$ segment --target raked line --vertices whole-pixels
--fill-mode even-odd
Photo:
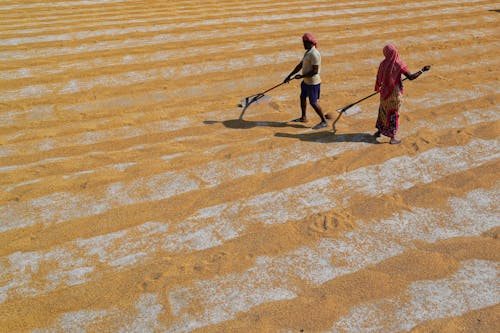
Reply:
[[[1,71],[0,79],[9,80],[27,78],[47,78],[47,75],[60,74],[72,70],[87,70],[120,65],[132,65],[166,61],[170,61],[177,58],[179,54],[177,50],[169,50],[142,54],[132,54],[124,56],[96,57],[98,58],[58,62],[57,64],[28,66],[16,69]],[[276,45],[287,46],[292,46],[297,44],[295,39],[287,37],[274,39],[271,41],[265,40],[258,42],[241,42],[231,43],[231,46],[218,44],[216,49],[208,51],[206,47],[190,47],[190,56],[213,54],[225,50],[243,50],[247,51],[253,48],[271,47]],[[345,38],[352,35],[361,36],[369,36],[383,33],[412,31],[422,26],[422,22],[417,23],[407,23],[403,26],[386,28],[374,27],[360,31],[355,29],[344,33]],[[365,43],[349,43],[348,49],[342,44],[335,43],[333,47],[328,47],[327,56],[337,56],[347,52],[351,53],[368,49],[381,43],[378,39]],[[258,63],[258,61],[269,61],[269,57],[274,61],[285,62],[288,57],[298,58],[296,52],[279,52],[277,57],[274,52],[272,56],[255,56],[246,62],[250,64],[253,60],[255,65],[265,65],[269,62]],[[463,27],[463,22],[456,19],[446,19],[438,22],[434,20],[425,22],[426,28],[439,27]],[[494,22],[494,17],[485,16],[478,18],[472,18],[466,22],[468,26]],[[472,54],[472,49],[483,51],[479,46],[472,45],[465,50]],[[216,62],[204,62],[205,66],[222,67]],[[322,42],[329,41],[328,36]],[[245,60],[235,59],[241,62]]]
[[[293,166],[318,161],[326,157],[338,156],[342,153],[367,146],[360,136],[358,141],[354,136],[351,143],[346,143],[340,147],[336,145],[324,147],[315,143],[322,142],[323,138],[313,142],[299,142],[284,148],[278,148],[263,152],[238,157],[232,160],[222,162],[218,161],[213,161],[201,166],[190,168],[189,173],[196,174],[210,187],[216,186],[224,181],[235,179],[242,176],[250,176],[260,172],[265,173],[280,171]],[[417,121],[404,133],[413,134],[423,128],[438,130],[457,128],[500,120],[499,105],[490,108],[465,111],[458,114],[440,116],[437,124],[426,120]],[[80,176],[111,171],[124,172],[129,167],[139,163],[128,160],[126,162],[104,165],[98,168],[77,171],[60,176],[65,179],[76,179]],[[28,164],[0,167],[0,172],[18,171],[28,168],[67,161],[71,158],[51,158]],[[1,191],[10,192],[20,187],[43,181],[43,177],[0,186]],[[187,153],[176,153],[159,156],[158,158],[168,163],[174,159],[185,157]],[[228,147],[228,145],[224,144],[201,153],[208,155]],[[108,154],[106,152],[92,152],[78,157],[83,158],[87,156],[95,157]],[[271,139],[265,138],[250,142],[246,145],[260,144]],[[160,148],[164,143],[141,146],[141,149],[152,148],[156,145]],[[265,126],[265,122],[261,125]]]
[[[168,79],[177,69],[171,68],[162,73],[161,69],[155,69],[160,72],[153,74],[149,70],[145,73],[137,72],[132,72],[115,75],[103,76],[89,80],[74,80],[65,83],[44,85],[46,84],[41,84],[26,86],[20,89],[12,90],[4,90],[0,92],[0,96],[3,96],[5,101],[29,98],[40,98],[54,94],[66,94],[85,91],[94,88],[103,87],[107,88],[125,86],[149,81],[153,79],[159,80]],[[232,92],[240,89],[238,84],[235,85],[234,82],[224,82],[208,85],[203,85],[193,86],[186,88],[170,90],[166,92],[163,90],[155,90],[132,95],[133,96],[120,96],[82,103],[61,106],[61,111],[70,112],[92,112],[104,108],[112,109],[137,106],[145,101],[163,102],[181,95],[185,97],[199,97],[212,95],[215,90],[215,86],[226,89],[224,91]],[[459,38],[459,34],[455,32],[435,35],[420,39],[413,38],[412,43],[419,42],[424,43],[426,39],[431,39],[441,40],[444,38],[450,39]],[[196,70],[196,65],[191,65],[178,74],[190,75],[187,69]],[[472,36],[479,33],[486,34],[487,32],[482,29],[478,30],[474,30],[467,32]],[[54,108],[52,105],[38,106],[47,112]],[[429,59],[425,54],[420,54],[416,59],[414,55],[412,61],[422,58]],[[241,63],[242,69],[249,65]],[[12,116],[10,111],[6,117]],[[373,60],[374,64],[380,60],[378,58],[377,61]],[[205,69],[204,73],[211,71]],[[238,68],[237,62],[234,67]],[[201,66],[198,70],[203,70]]]
[[[24,60],[43,57],[61,56],[86,52],[93,52],[115,50],[126,48],[141,47],[168,43],[174,40],[178,42],[185,40],[195,41],[198,40],[205,40],[216,37],[219,38],[239,36],[259,35],[263,33],[272,33],[278,31],[295,30],[296,26],[289,23],[280,24],[278,28],[268,24],[261,25],[260,27],[246,27],[234,28],[229,32],[225,29],[215,29],[208,31],[201,31],[189,33],[163,33],[145,38],[128,38],[124,40],[81,44],[75,47],[49,47],[33,49],[29,49],[25,51],[6,51],[0,52],[0,61],[19,60]],[[366,18],[352,18],[335,20],[332,22],[331,17],[315,24],[316,28],[337,26],[341,26],[374,22],[392,21],[401,18],[401,13],[396,14],[372,15]],[[439,11],[433,10],[425,10],[418,12],[412,14],[414,18],[453,14],[458,14],[469,11],[469,8],[457,7],[459,8],[447,8]],[[487,10],[492,8],[491,4],[475,6],[473,10]]]
[[[483,58],[461,65],[461,67],[444,66],[440,65],[440,70],[452,72],[457,70],[474,69],[477,67],[496,64],[498,60],[484,57],[498,47],[499,43],[493,42],[485,45],[477,46],[460,47],[447,50],[446,55],[439,51],[431,51],[412,53],[410,58],[413,62],[426,59],[428,61],[435,62],[445,57],[452,55],[463,57],[469,55]],[[14,125],[19,116],[25,116],[25,120],[43,120],[47,121],[57,119],[54,115],[54,110],[55,106],[51,104],[40,105],[24,110],[16,110],[4,111],[0,116],[1,122],[0,127]],[[218,62],[204,62],[203,64],[184,66],[174,71],[179,75],[191,73],[191,75],[202,75],[207,73],[205,68],[210,67],[214,67],[218,68],[224,65]],[[373,65],[375,69],[379,59],[362,59],[352,63],[334,63],[329,66],[340,67],[347,70],[361,66],[368,66]],[[351,44],[349,50],[354,51],[362,51],[380,44],[383,40],[376,40],[369,44]],[[254,66],[269,64],[268,57],[255,56],[246,64]],[[347,90],[352,89],[354,83],[350,82],[345,83],[339,82],[335,82],[335,86],[336,90]],[[31,69],[27,68],[23,68],[6,74],[4,75],[23,75],[30,76]],[[345,54],[345,46],[336,46],[332,50],[323,52],[339,55]],[[117,80],[106,82],[101,78],[94,79],[94,85],[98,82],[104,86],[108,86]],[[74,92],[80,91],[86,87],[78,88],[78,81],[73,81],[73,86]],[[63,107],[64,112],[71,112],[76,104]],[[102,125],[109,121],[109,118],[101,120],[93,120],[93,125],[97,122]],[[276,62],[287,57],[284,53],[279,53]],[[119,103],[118,106],[125,106],[134,102],[129,98],[126,103]],[[90,80],[79,81],[85,83],[89,88]],[[133,76],[131,72],[122,74],[128,76]],[[455,36],[443,36],[449,40]],[[233,64],[242,65],[241,60]],[[85,65],[81,63],[76,65],[84,67]],[[23,133],[16,132],[16,137]],[[127,83],[132,84],[133,80]],[[106,102],[101,100],[102,104]]]
[[[29,98],[41,98],[47,95],[56,94],[60,95],[78,93],[101,87],[109,88],[114,87],[120,87],[162,80],[167,80],[183,78],[199,75],[206,75],[226,71],[233,71],[262,66],[281,64],[290,62],[299,58],[295,52],[287,51],[275,53],[271,56],[258,55],[250,58],[236,58],[229,60],[209,61],[175,67],[169,66],[156,67],[148,70],[137,70],[98,76],[86,79],[82,78],[63,82],[44,84],[33,84],[14,89],[8,89],[0,90],[0,97],[6,102]],[[418,37],[411,37],[411,45],[419,43],[423,44],[431,40],[443,41],[468,39],[468,37],[488,35],[493,30],[484,28],[459,33],[455,31]],[[378,39],[369,42],[349,45],[349,53],[378,48],[387,41]],[[19,75],[24,78],[33,75],[29,68],[22,68],[3,74],[4,78],[8,75]],[[322,51],[323,57],[334,56],[345,53],[345,47],[337,47],[329,50]],[[117,65],[124,62],[129,63],[134,61],[132,57],[126,56],[116,64],[106,63],[110,65]],[[86,65],[76,62],[65,69],[77,66],[83,70]],[[90,62],[96,65],[105,65],[98,58]],[[380,60],[376,58],[371,65],[377,65]],[[409,37],[398,41],[403,45]],[[355,64],[344,64],[346,69]],[[166,57],[169,52],[165,51],[162,56]],[[290,37],[285,43],[290,43]],[[265,46],[266,42],[263,42],[261,46]],[[473,52],[468,49],[468,53]],[[484,53],[485,49],[480,51]]]
[[[63,7],[84,6],[88,6],[99,5],[107,3],[113,3],[134,2],[131,0],[80,0],[78,1],[70,1],[50,2],[46,2],[26,4],[20,4],[6,5],[0,6],[0,11],[5,11],[18,9],[41,8],[58,8]]]
[[[227,170],[227,163],[220,167],[218,162],[212,162],[203,167],[198,171],[194,171],[195,174],[210,175],[214,178],[202,177],[211,186],[216,186],[221,178],[235,179],[231,175],[248,175],[255,174],[255,171],[240,169],[242,165],[254,165],[258,161],[275,160],[265,156],[281,156],[280,161],[285,161],[281,165],[293,166],[302,163],[289,158],[288,152],[295,156],[302,156],[302,152],[306,151],[308,156],[305,162],[315,161],[322,158],[336,155],[353,147],[345,149],[329,149],[318,152],[316,146],[307,147],[301,146],[275,150],[265,153],[261,156],[258,154],[254,156],[240,157],[234,161],[230,161],[232,173],[228,174],[223,172],[218,175],[217,170],[224,171],[224,166]],[[412,135],[420,128],[428,127],[435,130],[440,130],[444,128],[459,127],[466,124],[471,125],[481,122],[498,121],[498,107],[466,111],[459,115],[440,117],[440,124],[447,124],[446,126],[419,121],[405,132]],[[69,158],[58,157],[21,165],[12,165],[0,167],[0,172],[7,172],[65,161]],[[123,171],[135,162],[125,161],[124,162],[89,170],[81,170],[71,174],[63,175],[64,178],[73,178],[83,174],[100,172],[99,170],[113,169]],[[453,91],[444,96],[440,94],[439,98],[443,103],[448,103],[458,96],[462,96],[464,91]],[[270,170],[281,170],[285,168],[278,163],[267,162],[259,169],[263,172],[270,172]],[[15,183],[4,186],[3,190],[9,192],[18,187],[40,181],[40,178],[19,183]],[[165,162],[186,154],[174,154],[161,157]],[[176,121],[174,127],[169,125],[168,129],[173,130],[186,125],[184,121]],[[432,103],[428,97],[422,100],[411,104],[416,104],[421,107],[428,103]],[[51,147],[47,142],[38,142],[39,147]],[[136,147],[142,149],[162,144],[151,144]],[[97,156],[106,152],[92,152],[86,155]],[[124,132],[120,130],[112,133],[114,137]],[[128,136],[132,133],[137,134],[137,130],[126,133]],[[154,126],[150,123],[147,127],[151,130]],[[162,127],[163,122],[158,122],[158,128]],[[259,143],[269,139],[258,139]],[[225,147],[212,147],[219,150]],[[90,136],[85,136],[88,141]],[[472,98],[477,97],[473,93]],[[267,125],[263,121],[262,126]],[[97,134],[94,138],[100,138]],[[360,108],[353,113],[359,112]]]
[[[158,295],[154,293],[145,293],[140,296],[134,305],[136,310],[135,315],[131,315],[118,308],[114,308],[98,310],[84,310],[67,312],[58,318],[56,322],[49,327],[44,329],[36,329],[31,332],[34,333],[75,332],[107,331],[106,329],[97,331],[94,325],[104,325],[108,328],[113,327],[115,332],[122,333],[129,333],[164,332],[166,328],[159,320],[159,316],[165,311],[162,304],[158,300]]]
[[[500,186],[492,190],[475,190],[469,193],[466,198],[449,198],[450,212],[433,209],[416,208],[411,211],[397,212],[390,220],[357,222],[358,228],[341,236],[337,239],[322,239],[315,247],[302,247],[278,257],[258,257],[255,266],[242,273],[233,273],[210,280],[198,281],[191,286],[174,289],[169,294],[170,304],[177,321],[170,326],[167,332],[188,332],[197,328],[215,324],[235,318],[236,314],[247,311],[256,306],[267,302],[293,299],[302,291],[295,280],[299,280],[313,285],[319,285],[343,275],[350,274],[414,248],[414,242],[418,240],[433,242],[454,237],[465,237],[476,236],[500,224],[500,213],[497,206]],[[474,301],[460,308],[466,310],[491,305],[491,297],[481,298],[474,297]],[[189,306],[195,304],[203,309],[200,313]],[[496,270],[497,263],[491,263],[487,271]],[[440,315],[445,315],[446,311],[441,311]],[[455,313],[448,308],[450,315]]]
[[[61,15],[53,16],[43,16],[42,22],[30,21],[23,24],[3,24],[1,28],[10,30],[14,30],[16,34],[30,34],[54,32],[60,30],[59,24],[63,25],[72,23],[77,29],[90,28],[96,31],[96,28],[112,25],[128,26],[136,24],[139,25],[144,23],[151,24],[155,22],[172,22],[179,21],[186,22],[189,20],[207,20],[217,17],[234,17],[238,15],[249,15],[257,13],[261,14],[266,13],[283,12],[283,7],[289,9],[292,5],[294,10],[306,10],[326,8],[345,7],[356,5],[373,4],[373,1],[360,1],[341,3],[332,3],[325,0],[321,1],[316,1],[313,7],[305,5],[303,1],[298,1],[263,3],[259,4],[246,2],[244,7],[237,3],[235,9],[226,4],[224,12],[216,12],[193,14],[194,10],[182,10],[187,14],[181,14],[179,10],[175,16],[171,16],[165,15],[172,12],[170,6],[157,9],[152,13],[150,6],[141,12],[135,11],[124,14],[124,11],[108,10],[99,10],[98,15],[106,15],[106,21],[102,22],[89,22],[89,16],[80,14],[79,18],[71,17],[71,20],[65,18],[61,19]],[[10,31],[0,32],[0,36],[4,34],[12,35],[14,32]],[[40,25],[44,27],[36,28],[25,28]],[[134,19],[130,19],[133,15]]]
[[[284,13],[262,15],[264,13],[260,10],[253,12],[261,15],[250,15],[253,13],[245,11],[239,13],[246,15],[239,16],[234,11],[230,17],[223,18],[196,20],[188,23],[186,17],[175,17],[179,22],[152,24],[155,20],[150,21],[146,20],[144,25],[135,25],[125,21],[119,24],[127,27],[119,28],[100,29],[102,24],[97,23],[89,28],[94,29],[60,34],[45,34],[41,36],[20,37],[10,38],[0,38],[0,46],[7,46],[59,41],[69,41],[80,40],[90,38],[116,36],[125,35],[133,33],[167,32],[173,30],[186,29],[193,30],[198,27],[207,28],[205,27],[225,25],[235,23],[240,23],[265,21],[280,19],[284,20],[304,17],[304,14],[295,14],[298,12],[304,13],[309,12],[313,9],[317,11],[328,6],[319,7],[315,6],[301,6],[298,8],[294,8],[293,14],[282,14]],[[422,6],[417,3],[410,6],[406,5],[400,6],[374,7],[353,9],[318,11],[322,16],[330,16],[334,13],[338,15],[366,13],[389,10],[392,8],[397,9],[417,8],[426,6]],[[164,17],[159,19],[165,20]],[[476,0],[479,2],[483,0]]]
[[[144,135],[148,135],[161,133],[199,126],[199,120],[184,117],[168,121],[159,121],[143,124],[139,127],[127,126],[114,129],[89,132],[65,135],[53,138],[30,140],[18,143],[7,144],[0,146],[0,157],[5,157],[21,154],[28,154],[69,147],[83,146],[95,144],[113,140],[119,140],[128,139]],[[437,92],[426,93],[423,97],[405,101],[408,106],[420,109],[432,107],[453,102],[465,101],[472,99],[480,98],[492,94],[498,94],[500,89],[496,83],[486,83],[478,85],[472,85],[468,90],[450,89]],[[146,101],[147,95],[153,98],[158,102],[165,101],[171,93],[161,93],[155,94],[154,92],[145,94],[138,99]],[[365,105],[350,110],[349,114],[358,113],[368,107]],[[233,89],[230,83],[223,83],[221,89]],[[102,103],[108,103],[112,104],[113,99],[109,99],[98,103],[100,107],[105,107]],[[88,103],[87,108],[93,108],[93,103]],[[116,98],[116,102],[120,101],[124,103],[123,99]],[[68,106],[69,107],[79,107],[78,105]],[[224,113],[220,113],[221,117]]]
[[[111,28],[100,30],[94,30],[96,29],[61,34],[47,35],[28,37],[21,37],[0,39],[0,46],[16,46],[35,43],[55,42],[66,41],[75,41],[99,37],[113,37],[135,33],[166,32],[172,30],[184,29],[192,31],[197,27],[218,26],[236,23],[263,22],[284,21],[309,17],[311,9],[315,6],[309,6],[303,10],[298,9],[289,14],[246,15],[239,17],[235,16],[219,19],[209,19],[196,21],[187,23],[182,22],[174,23],[150,25],[139,25],[121,28]],[[315,10],[317,19],[320,20],[324,17],[332,17],[344,15],[355,15],[367,13],[374,13],[382,11],[393,12],[399,10],[406,10],[418,8],[425,8],[435,5],[443,5],[443,0],[436,1],[418,2],[399,5],[394,5],[365,8],[330,10]],[[202,35],[210,36],[204,31],[198,31],[190,37],[180,37],[181,40],[197,40]],[[457,1],[449,1],[449,3],[463,3],[459,0]],[[482,2],[485,0],[472,0],[470,2]]]
[[[124,203],[133,203],[146,202],[152,198],[165,199],[164,194],[160,195],[156,189],[149,189],[143,188],[149,184],[170,184],[175,173],[184,180],[176,184],[191,184],[185,187],[185,191],[199,188],[199,177],[212,186],[217,185],[220,178],[215,176],[222,170],[227,170],[227,165],[219,167],[215,164],[203,166],[200,171],[196,168],[180,173],[168,172],[148,178],[136,180],[129,185],[118,183],[109,185],[102,193],[107,193],[94,200],[86,195],[72,195],[64,193],[57,193],[25,202],[15,203],[0,207],[0,220],[15,221],[21,226],[26,226],[34,224],[31,215],[43,215],[37,220],[42,223],[63,221],[67,211],[69,219],[81,217],[80,213],[83,209],[78,207],[89,207],[89,201],[95,202],[93,213],[98,214],[115,207],[120,201]],[[91,144],[106,141],[110,137],[116,138],[118,133],[122,133],[128,137],[144,133],[144,129],[131,129],[122,128],[112,131],[106,131],[82,134],[78,136],[69,136],[64,142],[71,146],[78,144]],[[56,141],[52,139],[47,139],[28,144],[28,143],[8,145],[3,146],[0,152],[2,156],[11,155],[15,151],[24,151],[29,153],[30,149],[49,150],[60,146],[55,146]],[[419,103],[420,107],[430,107],[429,103],[435,104],[434,98],[441,98],[440,103],[445,103],[451,100],[442,98],[448,95],[442,92],[432,98],[425,98]],[[47,209],[53,204],[54,198],[68,198],[62,201],[57,214],[53,211],[48,213]],[[140,188],[145,194],[141,200],[133,199],[127,193],[131,190]],[[255,174],[255,169],[249,169],[245,170],[240,168],[234,169],[234,174],[241,176]],[[168,124],[162,126],[163,122],[158,122],[155,126],[151,126],[149,130],[157,127],[160,131],[176,129]],[[291,160],[285,159],[285,163],[291,166],[303,163],[304,159],[294,162],[296,157]],[[465,94],[471,94],[470,91],[458,93],[453,89],[453,100],[459,98]],[[275,169],[278,165],[271,163],[263,166],[260,171]],[[168,192],[171,196],[184,192],[180,189],[171,188]],[[327,156],[332,156],[346,150],[333,146],[333,153]],[[259,154],[249,159],[254,161],[266,160]],[[6,223],[11,227],[0,226],[0,230],[8,230],[16,226]],[[178,121],[176,125],[182,127],[184,122]],[[354,144],[352,142],[347,149],[352,149]],[[73,214],[67,208],[76,209]],[[479,93],[475,93],[472,97],[477,98]],[[298,151],[303,147],[296,144]],[[308,156],[316,161],[318,157]],[[247,160],[244,164],[251,165]],[[326,155],[323,151],[321,158]],[[275,160],[273,157],[268,160]],[[59,142],[63,140],[59,137]],[[23,216],[19,216],[20,211]],[[212,179],[216,179],[215,183]]]
[[[316,161],[368,145],[361,142],[350,142],[340,146],[331,144],[321,148],[313,142],[298,142],[285,149],[275,149],[268,152],[246,155],[230,161],[214,161],[207,164],[186,169],[182,172],[167,172],[146,178],[135,180],[129,184],[117,183],[111,184],[104,189],[100,198],[93,198],[84,194],[74,195],[67,193],[56,193],[28,201],[0,206],[0,220],[13,221],[0,224],[0,230],[5,231],[13,228],[31,225],[35,223],[34,216],[41,215],[36,219],[41,223],[61,222],[70,219],[102,213],[118,205],[145,202],[154,198],[161,200],[167,198],[166,193],[170,196],[179,194],[202,187],[213,187],[228,179],[234,179],[245,176],[278,171],[312,161]],[[496,108],[484,110],[464,112],[460,119],[455,116],[451,119],[453,126],[462,126],[471,121],[475,123],[482,121],[494,121],[498,119]],[[184,185],[191,184],[182,190],[182,186],[176,189],[172,188],[168,191],[148,188],[151,184],[164,185],[171,184]],[[429,107],[437,105],[433,98],[424,98],[418,103],[420,107]],[[133,190],[144,194],[141,199],[134,199],[127,193]],[[0,172],[13,171],[24,166],[6,166],[0,168]],[[425,122],[412,127],[409,132],[413,133],[423,126],[433,126]],[[455,98],[462,96],[463,92],[452,91],[448,97]],[[445,103],[454,99],[446,99],[447,94],[440,93],[438,97],[442,98],[441,103]],[[85,211],[84,207],[95,207],[82,216],[80,212]],[[172,182],[175,174],[184,181]],[[12,190],[17,184],[9,184],[4,188]],[[61,159],[49,159],[48,162],[59,162]],[[43,142],[37,142],[42,147],[48,145]],[[74,144],[75,138],[69,141]],[[469,97],[477,98],[477,94]],[[200,185],[200,181],[204,181],[204,185]],[[60,202],[54,206],[54,201]],[[92,170],[81,170],[91,172]],[[76,210],[71,213],[72,208]]]
[[[168,22],[210,19],[214,18],[229,17],[244,14],[261,13],[270,13],[283,11],[283,6],[303,5],[303,2],[292,1],[288,2],[259,3],[246,3],[244,7],[238,3],[226,4],[223,11],[214,10],[207,13],[205,8],[176,8],[176,15],[172,16],[166,15],[172,12],[172,5],[170,1],[168,8],[163,5],[155,8],[148,6],[147,8],[143,6],[122,10],[123,5],[119,4],[120,10],[113,8],[86,8],[85,13],[81,12],[73,12],[69,14],[59,11],[54,11],[48,15],[37,17],[32,17],[29,22],[23,21],[20,22],[18,17],[14,18],[10,17],[4,21],[10,23],[1,25],[2,28],[8,30],[4,33],[11,35],[13,29],[16,33],[23,34],[28,34],[42,32],[50,32],[57,31],[58,25],[67,25],[71,23],[76,27],[80,28],[94,28],[116,25],[126,26],[135,24],[161,22]],[[373,5],[373,1],[362,1],[332,4],[324,0],[317,0],[318,8],[333,8],[339,6],[345,6],[363,4],[367,3]],[[89,13],[95,13],[102,17],[106,17],[106,21],[96,23],[93,15],[89,15]],[[310,8],[305,5],[298,8]],[[320,3],[328,3],[324,6]]]
[[[197,125],[190,120],[183,118],[179,118],[174,121],[167,122],[163,121],[143,124],[143,128],[130,128],[126,127],[112,130],[96,131],[92,133],[70,135],[66,141],[63,137],[59,137],[58,140],[65,141],[80,145],[103,142],[112,136],[113,140],[130,138],[135,136],[162,132],[165,130],[177,130]],[[476,96],[480,97],[484,95],[476,90],[476,91],[451,90],[444,94],[441,93],[415,100],[412,99],[405,102],[405,106],[414,106],[421,108],[425,105],[429,106],[433,105],[437,107],[436,103],[454,101],[459,97],[461,101],[467,100],[467,98]],[[7,156],[13,154],[16,150],[25,152],[48,150],[67,146],[61,142],[58,144],[53,138],[33,141],[27,145],[32,148],[22,147],[27,143],[11,144],[4,144],[0,151],[0,155]],[[49,105],[33,108],[27,111],[13,111],[5,113],[0,118],[6,127],[16,122],[16,117],[22,114],[30,113],[30,118],[35,119],[50,119],[53,112],[53,107]],[[488,66],[496,63],[496,61],[482,61],[473,61],[464,65],[459,68],[461,70],[476,69],[478,65]],[[349,110],[348,115],[356,117],[364,109],[369,109],[373,108],[372,103],[361,106],[357,106]],[[18,139],[23,136],[23,132],[18,131],[13,135],[3,137],[4,142],[11,140]],[[498,93],[499,90],[484,84],[479,87],[484,88],[494,94]],[[347,89],[352,87],[352,82],[347,86],[336,83],[336,88]],[[6,166],[0,169],[0,171],[9,170],[16,167]],[[457,70],[448,65],[448,68],[443,68],[440,70]],[[104,119],[97,122],[104,124],[111,119]],[[453,52],[467,51],[457,47]],[[440,54],[439,56],[433,55],[434,59],[444,56]],[[418,56],[421,58],[426,57],[428,53]],[[369,60],[363,60],[360,62],[365,62]],[[436,102],[432,103],[433,98]],[[217,113],[212,116],[216,117]]]
[[[382,299],[357,306],[352,309],[348,315],[337,321],[329,332],[334,333],[378,332],[382,333],[403,332],[409,331],[418,325],[430,320],[463,315],[467,312],[498,304],[500,297],[500,281],[498,277],[500,270],[500,264],[497,262],[481,260],[468,260],[461,263],[460,269],[450,277],[434,281],[419,281],[412,283],[400,297]]]
[[[394,332],[413,327],[418,324],[428,320],[459,315],[497,303],[499,298],[497,274],[499,269],[498,263],[484,260],[467,260],[460,263],[460,269],[448,278],[432,281],[415,281],[405,291],[404,296],[411,298],[411,303],[404,301],[404,297],[386,299],[361,305],[352,309],[350,315],[343,318],[335,324],[329,333],[351,333],[363,331],[378,332]],[[115,307],[107,309],[95,310],[84,310],[67,312],[62,315],[48,328],[34,330],[33,333],[41,333],[64,332],[77,329],[84,331],[90,331],[96,327],[107,327],[114,325],[119,327],[118,332],[166,332],[167,328],[161,321],[160,316],[165,307],[158,301],[158,295],[154,293],[146,293],[139,296],[135,304],[136,311],[133,316]],[[192,330],[183,326],[177,333]],[[284,332],[294,332],[297,330],[282,328]],[[378,324],[383,324],[384,330],[379,328]],[[381,322],[387,316],[388,320]],[[490,286],[494,286],[493,293]]]
[[[47,293],[61,285],[77,285],[95,278],[95,260],[119,270],[144,261],[160,251],[165,252],[182,253],[208,249],[240,236],[253,224],[279,224],[302,219],[312,214],[329,211],[347,205],[352,195],[361,194],[371,197],[407,189],[419,184],[428,184],[450,175],[468,170],[499,159],[500,154],[498,140],[485,140],[475,139],[464,146],[431,149],[415,157],[405,156],[396,157],[378,165],[360,168],[344,174],[326,177],[301,185],[200,209],[185,221],[172,226],[169,221],[161,222],[150,221],[138,226],[113,233],[74,241],[53,248],[49,251],[17,252],[0,259],[2,267],[0,278],[10,283],[0,288],[0,299],[5,301],[9,294],[32,296]],[[29,216],[23,215],[22,207],[1,207],[2,231],[40,223],[55,223],[96,213],[98,209],[109,206],[101,197],[78,197],[78,200],[88,200],[77,204],[67,200],[63,194],[54,194],[43,198],[43,207],[34,207],[40,200],[32,202],[26,207],[42,211]],[[46,277],[46,284],[33,285],[32,278],[44,264],[57,265]],[[497,214],[495,200],[499,194],[496,190],[485,194],[486,206],[481,211],[485,214]],[[171,175],[172,183],[165,187],[150,184],[161,194],[177,185],[172,182],[184,182],[180,187],[184,192],[185,180],[178,175]],[[463,217],[482,216],[481,212],[473,209],[460,211]],[[111,199],[120,202],[131,203],[129,197],[123,198],[114,195]],[[130,187],[123,195],[133,193],[134,188]],[[487,213],[492,199],[493,213]],[[367,254],[359,257],[369,259]]]

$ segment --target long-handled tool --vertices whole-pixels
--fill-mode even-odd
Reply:
[[[243,108],[243,109],[239,117],[241,121],[245,112],[250,105],[267,96],[265,94],[270,91],[282,85],[287,83],[291,80],[301,78],[301,76],[297,75],[293,77],[288,81],[285,81],[278,84],[262,92],[255,95],[248,96],[241,100],[241,102],[238,106]]]
[[[378,91],[377,91],[359,100],[344,107],[340,109],[336,110],[339,114],[332,124],[332,130],[335,135],[336,131],[335,125],[337,121],[341,118],[342,114],[346,112],[348,109],[357,104],[379,93]],[[422,73],[429,70],[431,66],[425,66],[421,69]],[[402,81],[403,81],[407,80],[406,76]]]

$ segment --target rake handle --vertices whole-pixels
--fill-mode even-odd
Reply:
[[[282,85],[286,83],[289,83],[287,82],[282,82],[276,85],[271,88],[270,88],[263,92],[257,95],[262,95]]]
[[[377,91],[353,103],[348,105],[343,108],[337,110],[337,112],[343,113],[344,112],[348,109],[357,104],[379,93],[378,91]],[[429,65],[425,65],[420,71],[421,72],[419,75],[426,71],[430,70],[430,66]],[[408,79],[406,76],[402,81],[404,81]]]
[[[353,103],[348,105],[343,108],[337,110],[338,113],[339,111],[339,114],[335,120],[333,121],[332,126],[333,133],[337,132],[336,131],[335,126],[336,123],[340,118],[344,112],[353,106],[375,95],[379,93],[378,91],[377,91]],[[431,66],[427,65],[420,70],[421,73],[419,75],[429,70]],[[406,76],[402,81],[404,81],[408,79]]]
[[[369,98],[370,98],[375,95],[379,94],[379,92],[377,91],[373,93],[353,103],[348,105],[343,108],[336,110],[342,113],[344,112],[353,106]],[[402,81],[404,81],[408,79],[408,78],[405,77]]]
[[[291,77],[289,80],[285,81],[282,82],[257,95],[263,95],[268,92],[284,84],[286,84],[290,82],[291,80],[298,79],[302,77],[301,75],[298,75]]]
[[[243,109],[239,117],[240,120],[242,120],[245,112],[249,105],[257,101],[263,97],[264,97],[266,93],[284,84],[289,83],[289,81],[290,81],[297,78],[297,76],[296,76],[287,81],[282,82],[262,92],[252,96],[247,97],[246,99],[248,99],[251,97],[252,97],[246,104],[243,108]]]

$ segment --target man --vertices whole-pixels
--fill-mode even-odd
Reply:
[[[316,47],[317,45],[317,39],[310,33],[305,33],[302,38],[304,48],[306,51],[302,60],[285,79],[284,82],[289,82],[293,76],[297,79],[303,79],[301,86],[300,102],[301,110],[301,117],[291,121],[306,123],[307,121],[306,112],[307,102],[307,98],[309,98],[309,102],[322,121],[311,129],[318,129],[327,127],[327,120],[318,102],[320,95],[320,85],[321,81],[320,76],[321,57],[319,52]],[[302,68],[302,74],[294,75],[301,70]]]

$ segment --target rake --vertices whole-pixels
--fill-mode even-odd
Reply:
[[[240,120],[242,120],[244,114],[250,105],[256,103],[263,98],[271,98],[270,96],[266,96],[265,94],[272,90],[277,88],[280,86],[285,84],[294,79],[297,79],[302,77],[300,75],[296,75],[296,76],[291,78],[289,81],[285,81],[278,84],[260,93],[246,97],[242,99],[240,104],[238,104],[238,107],[244,108],[243,109],[239,117]]]
[[[332,125],[332,129],[334,135],[336,132],[335,123],[341,118],[342,114],[346,112],[348,109],[357,104],[379,93],[380,92],[375,92],[359,100],[344,107],[335,111],[339,113],[337,117],[333,122]],[[422,73],[429,70],[431,66],[425,66],[421,69]],[[409,79],[405,77],[402,81]]]

